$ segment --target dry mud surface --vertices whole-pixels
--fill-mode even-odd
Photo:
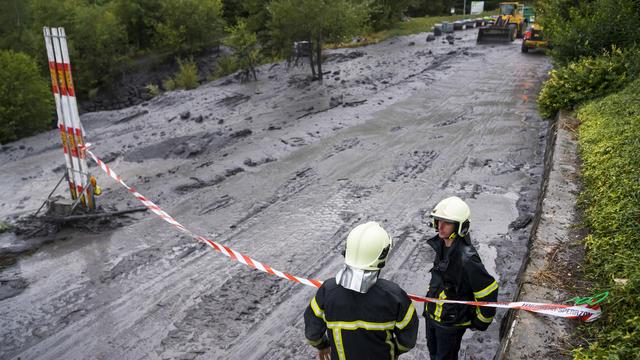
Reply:
[[[423,34],[399,38],[368,47],[328,51],[324,85],[308,81],[308,67],[286,68],[284,63],[261,66],[258,83],[242,84],[225,78],[191,91],[172,92],[135,107],[116,111],[85,114],[82,118],[92,149],[128,182],[187,227],[285,272],[321,280],[334,276],[343,260],[341,254],[348,229],[366,220],[381,221],[396,241],[390,260],[382,274],[414,294],[425,294],[433,253],[424,240],[433,235],[424,216],[441,198],[455,194],[469,200],[474,241],[489,271],[499,279],[501,300],[513,299],[517,274],[524,259],[542,176],[545,138],[548,124],[536,112],[536,94],[551,65],[545,56],[519,53],[519,41],[506,45],[476,46],[476,30],[466,30],[452,46],[439,40],[427,43]],[[316,352],[304,342],[302,314],[315,289],[270,276],[238,264],[183,235],[150,213],[137,213],[121,224],[100,229],[67,228],[40,235],[44,240],[24,239],[10,232],[0,235],[0,265],[0,359],[311,359]],[[35,212],[62,174],[62,154],[57,133],[53,131],[4,146],[0,154],[0,219],[11,220]],[[492,359],[499,347],[499,328],[504,312],[499,310],[497,320],[487,332],[467,332],[460,355],[465,359]],[[98,199],[102,206],[121,209],[139,205],[136,199],[93,166],[105,193]],[[427,356],[423,322],[417,348],[402,358],[420,360]],[[28,251],[19,250],[29,240],[39,245]]]

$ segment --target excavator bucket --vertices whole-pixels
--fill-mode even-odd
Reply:
[[[478,32],[477,43],[506,43],[514,41],[515,37],[515,32],[513,28],[507,27],[500,27],[488,26],[486,27],[481,27]]]

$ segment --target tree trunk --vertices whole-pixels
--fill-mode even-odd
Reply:
[[[321,84],[323,82],[322,63],[322,59],[321,55],[322,53],[321,34],[318,34],[317,39],[316,45],[317,51],[317,58],[318,74],[318,78]]]
[[[316,77],[315,70],[315,66],[313,58],[314,57],[313,44],[311,40],[311,38],[309,38],[309,43],[310,47],[309,52],[310,50],[309,56],[310,64],[312,72],[312,79],[315,79]]]

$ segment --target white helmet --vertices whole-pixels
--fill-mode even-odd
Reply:
[[[452,196],[442,200],[436,205],[430,215],[433,220],[432,226],[437,229],[437,221],[442,220],[448,222],[455,223],[458,225],[457,234],[463,237],[467,234],[469,227],[470,208],[463,200],[456,196]]]
[[[392,240],[386,231],[376,222],[371,221],[357,226],[350,232],[347,238],[345,257],[345,264],[354,268],[364,270],[380,270],[385,264],[392,245]]]

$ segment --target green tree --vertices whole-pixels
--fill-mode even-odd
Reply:
[[[597,0],[587,1],[559,0],[539,0],[537,4],[540,17],[546,32],[552,41],[553,47],[551,54],[558,64],[563,65],[582,57],[599,55],[604,49],[609,49],[613,46],[624,49],[640,43],[640,1],[634,0]]]
[[[184,0],[180,1],[170,0],[161,0],[160,19],[154,26],[156,33],[155,43],[161,48],[177,54],[191,54],[199,52],[209,46],[218,45],[223,36],[224,30],[224,22],[222,18],[222,5],[221,0]]]
[[[31,19],[29,15],[28,6],[27,2],[22,0],[4,0],[0,5],[3,9],[0,13],[0,49],[12,49],[15,51],[29,52],[33,41],[33,37],[29,30]]]
[[[269,0],[244,0],[242,3],[243,9],[247,16],[245,20],[247,26],[247,30],[257,34],[258,41],[262,46],[264,54],[265,49],[272,50],[273,46],[270,32],[268,26],[271,16],[267,6],[269,4]]]
[[[247,82],[251,78],[257,80],[255,68],[260,63],[260,50],[258,46],[257,37],[255,33],[248,31],[246,23],[242,20],[238,20],[236,25],[226,28],[229,35],[223,42],[225,45],[230,47],[233,51],[233,56],[236,64],[242,71],[242,80]]]
[[[25,53],[17,53],[11,50],[0,50],[0,143],[6,143],[24,137],[29,136],[46,129],[52,121],[52,95],[46,80],[40,75],[35,61]]]
[[[125,26],[129,42],[135,49],[147,49],[152,47],[154,35],[154,25],[160,21],[160,12],[161,0],[115,0],[113,5],[115,14],[121,24]]]
[[[368,10],[370,23],[374,30],[380,30],[385,29],[402,20],[409,7],[418,3],[418,0],[366,0],[362,2],[366,5],[368,4]]]
[[[125,59],[127,51],[127,34],[124,26],[118,20],[110,6],[89,5],[78,9],[73,27],[65,32],[69,37],[70,46],[73,46],[73,57],[71,57],[74,78],[77,82],[76,86],[86,91],[93,88],[109,84],[115,72]]]
[[[274,44],[281,54],[286,56],[292,54],[292,42],[305,40],[313,43],[315,47],[311,57],[311,67],[313,76],[316,77],[316,66],[317,68],[317,77],[322,83],[322,45],[325,41],[334,42],[340,42],[357,33],[362,29],[366,20],[366,8],[360,3],[353,3],[347,0],[273,0],[268,7],[271,17],[269,25]]]

